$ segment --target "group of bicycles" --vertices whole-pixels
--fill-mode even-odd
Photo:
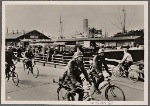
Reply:
[[[99,89],[101,90],[105,88],[106,86],[105,92],[105,96],[106,100],[111,101],[125,101],[125,95],[122,89],[114,84],[112,84],[111,79],[109,76],[107,79],[106,77],[105,84]],[[57,96],[59,101],[78,101],[78,96],[77,92],[76,94],[69,94],[68,96],[69,91],[71,90],[68,84],[60,84],[58,81],[59,85],[59,86],[57,90]],[[93,95],[102,95],[98,93],[97,94],[94,88],[94,82],[92,85],[88,85],[86,90],[83,90],[84,95],[83,100],[84,101],[100,101],[99,98],[95,98],[97,97]],[[54,82],[55,84],[55,81]]]
[[[113,79],[109,76],[106,76],[103,85],[99,88],[100,92],[103,88],[105,91],[105,99],[109,101],[125,101],[125,95],[122,89],[114,84],[113,84],[111,80]],[[67,81],[63,83],[62,82],[53,80],[53,83],[58,83],[59,86],[57,90],[57,96],[59,101],[78,101],[78,93],[74,94],[69,94],[71,89],[68,84]],[[89,68],[87,71],[90,79],[92,80],[92,84],[91,85],[89,84],[85,87],[87,88],[83,90],[84,95],[83,100],[84,101],[100,101],[98,97],[97,99],[95,95],[101,95],[101,93],[96,93],[95,84],[94,86],[96,78],[90,70]],[[85,79],[83,76],[82,81],[86,80]]]
[[[29,59],[24,59],[23,61],[22,59],[24,71],[28,76],[30,72],[35,78],[37,78],[39,74],[39,70],[37,66],[33,60]],[[10,70],[7,76],[6,77],[7,83],[11,77],[12,79],[12,80],[17,87],[19,83],[19,79],[18,74],[15,70],[17,62],[16,60],[13,65],[10,66]],[[31,64],[27,66],[26,62],[29,61],[31,62]],[[5,64],[5,71],[6,69],[8,65],[9,64]]]
[[[126,100],[125,95],[122,89],[114,84],[113,84],[111,80],[112,80],[112,78],[108,76],[106,77],[105,78],[105,84],[104,84],[98,89],[101,91],[103,89],[105,93],[105,99],[108,101],[124,101]],[[59,101],[78,101],[77,93],[75,94],[69,94],[71,89],[67,83],[68,82],[61,83],[63,82],[53,80],[54,83],[58,83],[57,96]],[[96,80],[94,76],[90,70],[89,68],[87,71],[89,75],[90,79],[92,79],[92,85],[87,85],[86,91],[84,88],[83,92],[84,94],[83,101],[98,101],[100,100],[93,95],[102,95],[98,93],[96,93],[96,89],[94,87],[94,80]],[[130,66],[128,72],[128,77],[131,81],[136,82],[138,81],[139,77],[141,77],[141,74],[144,79],[144,65],[140,65],[138,70],[136,69],[132,69]],[[124,66],[120,64],[119,64],[112,69],[112,74],[116,77],[122,77],[124,74],[125,73]],[[84,78],[81,80],[83,81],[86,79]]]

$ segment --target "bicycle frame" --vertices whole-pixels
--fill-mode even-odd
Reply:
[[[125,66],[123,64],[119,63],[118,66],[118,67],[122,69],[123,72],[125,70]],[[128,70],[132,68],[130,67],[129,65]]]
[[[125,76],[127,72],[128,73],[133,70],[131,68],[129,65],[128,70],[125,71],[125,69],[124,64],[123,66],[120,62],[117,67],[119,67],[119,71],[122,73],[119,75],[123,76],[125,73]]]
[[[104,80],[107,82],[98,90],[101,90],[105,88],[106,86],[105,95],[106,95],[105,98],[107,95],[107,93],[110,88],[116,85],[111,83],[111,78],[110,80],[109,76],[107,80]],[[94,91],[91,95],[90,88],[92,86],[88,86],[88,91],[83,93],[86,94],[83,98],[85,101],[88,97],[88,100],[95,100],[93,99],[97,100],[96,99],[92,97],[95,93],[95,89]],[[111,91],[112,95],[115,95],[113,91]]]

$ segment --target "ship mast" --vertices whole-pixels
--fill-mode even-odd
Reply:
[[[123,12],[123,24],[122,29],[123,33],[126,33],[126,23],[125,25],[126,21],[126,11],[124,6],[122,10]]]
[[[8,26],[7,28],[7,34],[8,32]]]
[[[61,14],[60,16],[60,38],[62,39],[63,38],[62,29],[63,26],[62,25]]]
[[[124,6],[122,9],[118,8],[120,21],[121,27],[115,24],[106,18],[105,19],[118,28],[122,30],[122,33],[126,33],[126,10]],[[122,13],[120,13],[120,10],[122,10]],[[116,16],[116,14],[114,15]],[[123,15],[122,16],[122,14],[123,14]],[[116,18],[117,18],[118,17],[116,17]]]

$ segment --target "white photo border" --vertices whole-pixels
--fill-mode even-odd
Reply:
[[[2,51],[1,49],[2,53],[1,59],[2,59],[1,63],[2,67],[1,68],[2,72],[1,77],[2,78],[1,83],[1,103],[4,104],[54,104],[65,105],[65,104],[69,105],[73,104],[74,105],[148,105],[148,1],[2,1]],[[5,26],[5,6],[8,5],[109,5],[143,5],[144,7],[144,51],[144,60],[145,74],[144,91],[144,101],[128,101],[118,102],[100,101],[89,101],[83,102],[85,101],[73,102],[75,101],[70,102],[66,102],[60,101],[62,102],[56,101],[6,101],[5,98],[5,62]]]

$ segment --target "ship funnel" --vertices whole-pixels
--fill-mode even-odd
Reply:
[[[86,35],[84,36],[89,37],[89,32],[88,23],[88,19],[84,19],[83,22],[83,35]]]

